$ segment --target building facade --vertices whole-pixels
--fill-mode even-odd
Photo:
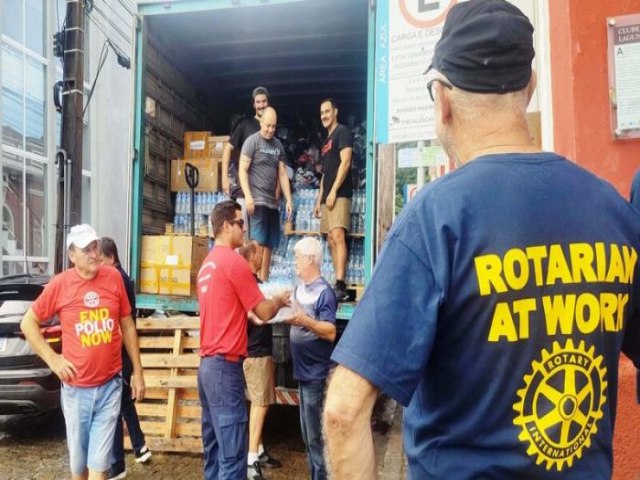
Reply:
[[[0,233],[0,276],[25,272],[52,272],[56,235],[57,174],[55,155],[60,142],[61,114],[56,111],[53,96],[53,86],[62,76],[62,59],[53,55],[53,34],[60,31],[65,19],[67,3],[63,0],[1,0],[0,5],[0,125],[2,188],[0,199],[2,222]],[[85,16],[85,35],[84,86],[86,111],[84,116],[82,182],[82,218],[70,223],[89,222],[102,234],[113,236],[119,244],[126,245],[129,220],[129,184],[131,164],[132,72],[119,66],[113,50],[104,43],[108,39],[129,57],[133,58],[133,34],[135,6],[130,0],[120,0],[112,2],[87,2]],[[95,91],[88,106],[87,97],[95,79]]]

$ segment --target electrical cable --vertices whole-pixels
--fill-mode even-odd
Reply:
[[[123,38],[128,40],[129,39],[128,35],[121,30],[119,26],[118,26],[100,9],[96,6],[94,4],[94,8],[93,10],[100,14],[114,31],[115,31]]]
[[[102,7],[98,7],[98,9],[108,13],[109,18],[114,18],[118,25],[126,24],[130,22],[138,16],[134,14],[125,6],[120,1],[119,3],[124,8],[118,8],[118,6],[109,3],[104,0],[103,2],[107,8]],[[123,10],[126,10],[126,13],[123,13]]]
[[[87,16],[92,23],[102,32],[107,39],[109,39],[110,38],[100,23],[95,19],[91,16]],[[111,43],[117,46],[120,51],[126,51],[114,42],[112,40]]]
[[[119,2],[129,14],[133,17],[137,17],[137,13],[133,10],[129,9],[132,8],[127,4],[124,3],[124,0],[118,0],[118,4]],[[105,0],[103,0],[106,5],[107,1]]]
[[[87,98],[87,101],[83,110],[83,118],[86,111],[89,105],[91,99],[94,92],[97,81],[100,73],[108,56],[109,40],[105,40],[100,55],[98,68],[93,82]]]

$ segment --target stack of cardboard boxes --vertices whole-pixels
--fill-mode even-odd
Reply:
[[[208,252],[208,239],[199,237],[167,235],[163,236],[142,236],[140,291],[144,293],[189,296],[196,295],[196,277],[201,264]],[[220,187],[220,167],[224,145],[228,140],[228,136],[212,136],[210,132],[185,132],[184,155],[182,159],[172,160],[171,171],[171,192],[191,191],[184,177],[184,166],[188,162],[198,169],[199,181],[196,192],[217,192]]]
[[[199,183],[195,190],[199,192],[214,192],[220,190],[220,174],[222,155],[224,145],[228,140],[229,136],[212,136],[209,131],[199,132],[192,131],[184,133],[184,158],[172,160],[171,169],[171,192],[182,192],[190,190],[184,176],[184,165],[189,162],[199,170]]]

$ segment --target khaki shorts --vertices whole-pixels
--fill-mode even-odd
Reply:
[[[266,406],[274,404],[276,400],[275,395],[274,364],[272,356],[266,356],[262,357],[249,357],[243,360],[243,367],[247,389],[247,396],[249,400],[259,406]]]
[[[343,197],[337,197],[333,209],[329,210],[325,204],[322,204],[321,209],[321,217],[320,230],[322,234],[327,234],[335,228],[343,228],[348,232],[350,228],[351,212],[351,200]]]

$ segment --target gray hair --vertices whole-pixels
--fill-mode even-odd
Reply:
[[[316,238],[309,236],[307,236],[296,242],[294,248],[294,252],[296,255],[300,255],[313,257],[314,263],[320,266],[322,262],[323,251],[321,242]]]

